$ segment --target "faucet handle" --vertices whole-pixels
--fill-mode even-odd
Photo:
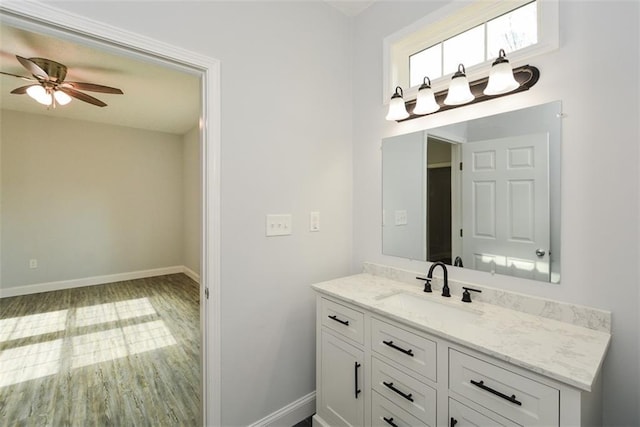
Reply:
[[[425,286],[423,292],[431,293],[432,291],[431,282],[431,278],[428,278],[416,277],[416,279],[425,281]]]
[[[470,303],[472,302],[471,297],[469,291],[471,291],[480,293],[483,291],[476,289],[467,287],[463,287],[464,290],[462,298],[462,302]]]

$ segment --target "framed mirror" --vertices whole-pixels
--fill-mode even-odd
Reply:
[[[560,199],[561,101],[550,103],[436,128],[382,139],[382,232],[383,254],[425,261],[439,261],[459,267],[553,283],[560,282]]]

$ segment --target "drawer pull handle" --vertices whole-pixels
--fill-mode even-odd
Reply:
[[[485,385],[483,381],[482,380],[478,382],[474,381],[475,380],[470,380],[471,384],[472,384],[482,389],[500,397],[508,401],[517,405],[521,406],[522,404],[521,402],[517,400],[515,395],[509,396],[504,394]]]
[[[412,349],[407,350],[400,347],[394,344],[393,341],[384,341],[383,339],[383,343],[388,346],[403,353],[408,355],[412,357],[414,357],[414,355],[412,351]]]
[[[344,325],[347,326],[349,325],[349,321],[348,320],[344,321],[345,320],[338,319],[336,315],[329,315],[328,317],[331,319]]]
[[[358,387],[358,370],[361,366],[361,364],[357,362],[355,362],[355,399],[358,399],[358,394],[362,392],[361,391]]]
[[[388,424],[393,427],[399,427],[393,421],[393,417],[389,418],[383,417],[383,420]]]
[[[412,402],[415,400],[412,397],[412,393],[406,394],[401,391],[395,387],[394,388],[393,382],[389,383],[383,381],[383,384],[390,389],[404,398]]]
[[[450,422],[450,427],[455,427],[455,426],[458,422],[455,418],[451,417]]]

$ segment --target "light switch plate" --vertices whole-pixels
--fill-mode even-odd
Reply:
[[[266,215],[266,236],[270,237],[273,236],[277,236],[292,235],[292,214],[278,214],[276,215]]]

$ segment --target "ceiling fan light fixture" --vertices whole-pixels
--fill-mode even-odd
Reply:
[[[26,90],[27,94],[33,99],[42,104],[47,106],[51,105],[53,101],[52,96],[43,86],[39,85],[33,85]]]
[[[68,95],[60,90],[56,90],[54,93],[55,100],[57,104],[63,106],[71,102],[72,98]]]

